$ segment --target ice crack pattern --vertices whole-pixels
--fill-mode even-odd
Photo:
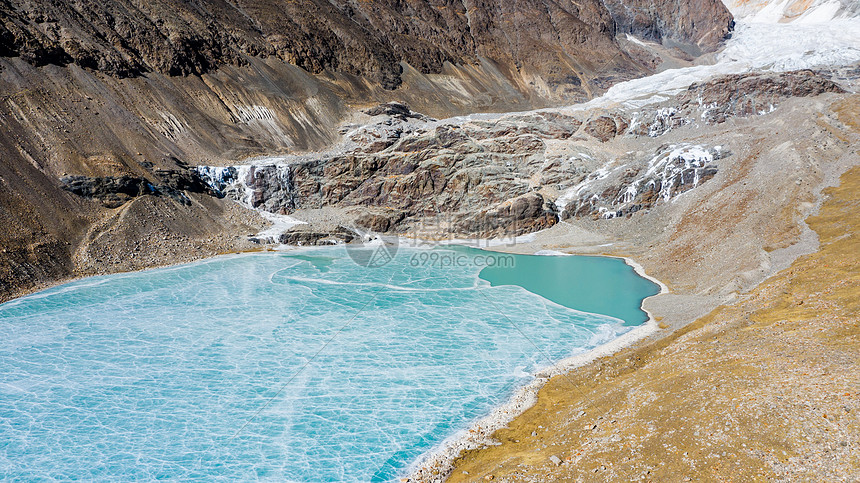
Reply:
[[[490,287],[472,267],[409,267],[407,249],[383,269],[368,270],[351,263],[340,246],[297,252],[232,256],[171,268],[82,280],[0,305],[4,336],[0,349],[0,479],[171,480],[393,481],[420,455],[490,411],[531,378],[529,374],[549,364],[505,319],[484,304],[488,295],[546,353],[559,360],[612,339],[632,328],[619,319],[572,310],[512,285]],[[234,438],[237,430],[277,394],[270,404]],[[336,333],[331,345],[311,361],[312,356]],[[283,385],[310,361],[288,386]],[[372,299],[367,308],[356,316],[358,309]]]

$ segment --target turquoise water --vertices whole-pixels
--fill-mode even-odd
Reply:
[[[0,305],[0,477],[4,479],[160,480],[390,481],[420,455],[503,402],[539,368],[608,341],[631,329],[642,317],[634,311],[612,312],[618,318],[577,311],[563,305],[572,301],[549,282],[608,277],[615,299],[632,306],[657,290],[607,258],[580,265],[568,261],[576,257],[545,257],[566,267],[544,282],[534,276],[546,261],[518,256],[508,274],[529,268],[520,288],[505,273],[475,265],[477,252],[435,249],[433,253],[467,255],[466,264],[419,263],[422,250],[401,250],[393,262],[375,270],[354,265],[341,246],[293,253],[269,253],[224,257],[177,267],[81,280]],[[547,299],[528,291],[547,289]]]
[[[517,285],[556,303],[586,312],[608,315],[625,321],[625,325],[639,325],[648,320],[648,316],[641,307],[641,297],[631,297],[631,293],[647,296],[659,294],[659,287],[654,283],[638,275],[622,259],[590,256],[549,256],[517,255],[515,269],[511,270],[502,263],[483,269],[479,275],[493,286],[508,285]]]

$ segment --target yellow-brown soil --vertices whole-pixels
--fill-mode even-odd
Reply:
[[[820,251],[803,257],[731,306],[724,306],[672,335],[642,347],[628,349],[552,380],[539,392],[539,403],[494,435],[501,444],[462,454],[448,481],[604,481],[608,480],[699,481],[736,481],[787,480],[850,481],[860,478],[860,238],[860,167],[843,174],[840,186],[826,190],[828,197],[818,215],[806,220],[820,238]]]

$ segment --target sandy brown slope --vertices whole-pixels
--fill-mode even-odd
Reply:
[[[449,481],[691,481],[751,481],[774,480],[852,481],[860,477],[860,249],[860,167],[843,174],[840,186],[826,190],[828,198],[818,215],[806,220],[820,238],[820,251],[801,258],[734,305],[721,307],[671,336],[641,348],[627,350],[554,379],[541,391],[538,404],[495,435],[502,444],[462,455]],[[554,455],[562,461],[558,466],[550,458]],[[857,120],[845,116],[846,126]]]

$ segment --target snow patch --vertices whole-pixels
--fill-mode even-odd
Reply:
[[[252,237],[263,243],[274,244],[279,242],[279,236],[295,226],[303,224],[307,224],[307,222],[297,219],[288,215],[284,215],[258,210],[258,213],[273,225],[258,233]]]
[[[243,165],[223,167],[207,166],[197,166],[195,169],[200,178],[214,191],[221,197],[228,197],[249,209],[254,210],[273,225],[251,237],[261,243],[276,243],[280,235],[295,226],[305,222],[284,214],[272,211],[275,207],[266,205],[264,200],[258,199],[258,192],[274,185],[279,186],[278,193],[289,197],[292,183],[290,166],[275,164],[249,164]]]
[[[632,42],[643,47],[648,47],[645,43],[634,36],[628,33],[626,34],[625,34],[627,40]]]
[[[685,90],[693,83],[699,83],[723,75],[747,73],[756,70],[779,72],[795,70],[845,66],[860,62],[860,18],[853,16],[842,18],[831,18],[833,2],[818,2],[816,7],[805,11],[797,20],[789,23],[776,23],[773,16],[754,16],[749,19],[741,17],[738,21],[731,39],[727,40],[725,49],[717,55],[715,63],[668,70],[646,77],[615,84],[602,96],[585,103],[567,107],[562,111],[575,111],[609,107],[617,105],[632,109],[636,109],[660,102]]]

